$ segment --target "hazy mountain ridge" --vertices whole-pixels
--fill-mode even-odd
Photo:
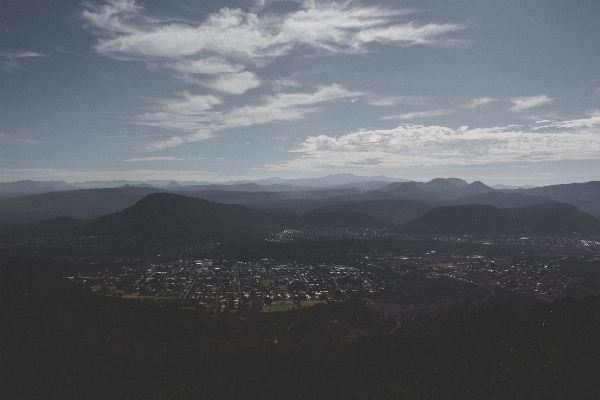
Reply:
[[[265,188],[255,183],[245,183],[233,188],[253,189],[248,191],[230,190],[193,190],[199,186],[182,186],[174,181],[169,184],[172,190],[151,187],[126,185],[118,188],[57,191],[11,198],[0,199],[0,230],[4,233],[32,232],[58,234],[62,228],[67,228],[84,224],[76,221],[48,224],[34,225],[45,220],[67,217],[86,220],[125,210],[152,193],[174,193],[225,205],[236,204],[250,206],[253,210],[270,216],[277,226],[306,228],[311,227],[329,227],[372,226],[391,227],[417,219],[434,207],[466,205],[489,205],[503,210],[561,202],[571,204],[596,217],[600,214],[600,182],[592,182],[542,187],[529,189],[497,190],[477,181],[470,184],[463,180],[455,178],[440,178],[425,182],[395,182],[389,183],[370,181],[361,184],[304,190],[280,191],[258,191],[254,189]],[[489,221],[488,227],[497,226],[501,231],[528,230],[524,228],[507,225],[501,214],[494,220],[490,213],[481,215],[482,221]],[[539,224],[537,228],[533,225],[529,230],[554,231]],[[555,221],[559,221],[562,215],[543,214]],[[378,190],[362,190],[369,187],[378,187]],[[477,231],[484,228],[477,226],[471,226]],[[562,210],[569,215],[574,211]],[[573,227],[572,231],[582,231]],[[465,218],[474,218],[466,214]],[[566,227],[570,221],[564,221]]]
[[[569,204],[558,203],[542,204],[526,207],[500,209],[490,205],[466,205],[446,206],[434,208],[422,216],[399,227],[399,231],[407,232],[428,233],[474,234],[571,234],[575,232],[586,234],[600,234],[600,220],[588,214]]]
[[[445,179],[441,178],[437,178],[425,183],[421,182],[413,182],[393,183],[381,189],[381,191],[391,194],[393,197],[398,198],[420,200],[451,200],[471,195],[494,191],[495,190],[479,181],[472,182],[470,185],[464,180],[456,178],[451,178]]]

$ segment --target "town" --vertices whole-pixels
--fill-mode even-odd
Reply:
[[[98,294],[129,299],[151,299],[157,301],[178,300],[187,308],[221,312],[235,312],[239,310],[282,311],[319,304],[327,304],[355,298],[374,298],[391,289],[394,281],[415,277],[430,279],[447,279],[489,290],[489,299],[498,291],[530,296],[541,300],[550,301],[567,296],[580,296],[592,293],[595,289],[587,285],[584,278],[567,274],[562,267],[573,257],[581,259],[581,256],[558,255],[553,258],[523,257],[519,250],[518,255],[503,257],[474,254],[468,255],[430,250],[423,252],[406,250],[364,253],[349,252],[346,258],[338,263],[319,263],[295,260],[278,260],[263,258],[252,261],[229,259],[182,259],[162,262],[148,261],[128,265],[127,260],[116,260],[113,267],[96,269],[66,277],[70,281],[86,285]],[[575,239],[552,238],[553,243],[559,243],[566,248],[596,247],[597,242]],[[437,240],[456,242],[476,238],[440,236]],[[526,242],[548,243],[550,238],[520,238]],[[510,241],[506,238],[487,237],[483,244]],[[588,257],[599,258],[593,253]]]

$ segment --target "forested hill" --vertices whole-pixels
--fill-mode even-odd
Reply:
[[[399,231],[426,233],[462,233],[485,234],[571,234],[575,232],[586,234],[600,234],[600,220],[588,214],[569,204],[553,203],[525,207],[500,209],[490,205],[467,205],[438,207],[431,210],[424,215],[399,227]]]

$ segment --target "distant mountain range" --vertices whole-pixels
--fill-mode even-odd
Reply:
[[[383,176],[358,176],[351,174],[335,174],[317,178],[304,178],[292,179],[270,178],[252,181],[209,182],[189,181],[162,181],[158,180],[140,181],[117,180],[111,181],[92,181],[68,183],[64,181],[42,181],[24,180],[13,182],[0,182],[0,198],[11,197],[59,191],[82,189],[93,189],[127,187],[149,187],[170,190],[183,190],[187,191],[210,190],[243,191],[274,191],[278,192],[285,191],[306,190],[336,186],[352,186],[368,184],[373,181],[379,183],[371,186],[371,190],[381,187],[390,182],[403,182],[408,180],[401,178],[395,178]]]
[[[175,204],[180,204],[184,199],[205,200],[203,207],[216,203],[220,206],[245,206],[248,216],[239,215],[241,229],[247,233],[235,232],[233,221],[228,222],[225,209],[214,208],[215,218],[211,222],[198,217],[204,226],[212,226],[212,231],[219,232],[215,227],[222,215],[224,226],[229,226],[216,236],[224,238],[226,231],[232,238],[256,237],[279,227],[334,227],[365,226],[392,227],[407,223],[403,229],[450,232],[452,226],[462,232],[493,230],[500,232],[535,232],[542,233],[595,232],[595,222],[584,222],[585,218],[600,217],[600,182],[592,182],[521,189],[494,189],[478,181],[470,183],[457,178],[435,179],[428,182],[388,182],[366,180],[373,178],[340,175],[327,178],[332,182],[356,179],[357,183],[327,187],[296,186],[290,191],[288,183],[268,181],[266,186],[255,183],[238,183],[230,185],[182,185],[177,182],[168,182],[159,189],[145,184],[133,185],[128,184],[115,188],[67,190],[55,190],[44,193],[0,199],[0,233],[31,232],[44,232],[57,235],[62,229],[88,224],[77,220],[93,219],[127,210],[128,215],[142,215],[140,201],[150,194],[174,195]],[[66,182],[13,182],[11,188],[65,188]],[[195,212],[175,221],[182,226],[187,226],[185,221],[196,221]],[[509,208],[518,217],[519,223],[505,218]],[[185,230],[204,238],[189,225]],[[427,218],[438,218],[438,226]],[[257,223],[257,215],[261,216],[263,223]],[[528,216],[538,215],[536,222]],[[164,230],[173,234],[181,230]],[[278,190],[265,190],[276,185]],[[111,231],[106,224],[103,232]],[[173,211],[174,216],[180,215],[180,211]],[[126,223],[120,229],[125,232]],[[256,227],[257,234],[250,232]],[[453,215],[463,222],[455,221]],[[172,197],[158,197],[164,200]]]

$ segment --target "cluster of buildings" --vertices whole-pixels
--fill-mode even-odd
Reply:
[[[344,265],[322,264],[317,265],[299,262],[277,262],[267,259],[249,262],[241,262],[234,260],[207,260],[181,261],[139,266],[126,266],[71,276],[69,280],[86,284],[100,293],[127,298],[142,298],[167,299],[180,298],[186,300],[191,304],[219,310],[247,308],[260,310],[269,306],[292,306],[307,303],[341,301],[351,298],[373,295],[385,289],[385,283],[381,277],[369,268],[360,268]]]

